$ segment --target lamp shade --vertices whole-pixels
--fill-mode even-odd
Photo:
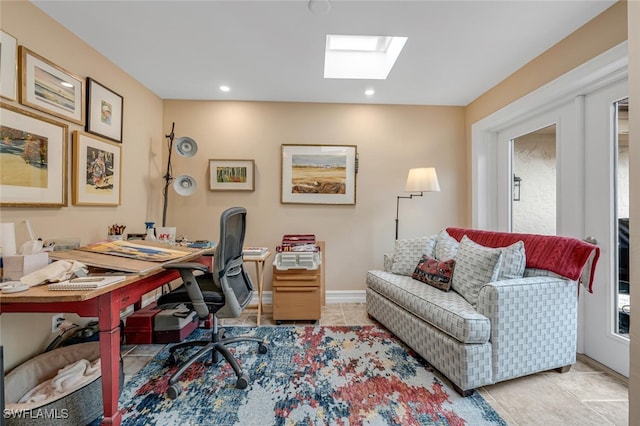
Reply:
[[[407,192],[425,192],[440,191],[440,188],[435,168],[431,167],[426,168],[413,168],[409,170],[405,190]]]

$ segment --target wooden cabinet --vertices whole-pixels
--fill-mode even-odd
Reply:
[[[324,242],[319,242],[323,259],[318,268],[313,270],[299,269],[278,269],[274,264],[273,269],[273,319],[278,325],[283,320],[305,320],[316,321],[320,319],[322,306],[324,302]]]

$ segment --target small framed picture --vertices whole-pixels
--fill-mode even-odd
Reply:
[[[77,205],[108,206],[121,205],[121,145],[90,134],[78,131],[73,131],[73,185],[72,204]]]
[[[254,191],[255,179],[254,169],[255,167],[254,160],[225,160],[209,159],[210,183],[210,190],[215,191]]]
[[[353,145],[282,145],[281,198],[281,203],[318,204],[356,204],[357,147]]]
[[[123,110],[123,97],[94,80],[88,77],[86,82],[87,88],[87,118],[86,131],[121,143],[122,142]]]
[[[43,207],[60,207],[67,206],[67,153],[68,125],[0,102],[0,202],[0,206]]]
[[[10,100],[16,100],[17,53],[17,39],[11,35],[1,30],[0,31],[0,96],[1,96]]]
[[[84,80],[77,77],[39,55],[20,45],[19,49],[20,84],[20,103],[80,125],[84,125],[85,117],[83,105],[84,93]]]

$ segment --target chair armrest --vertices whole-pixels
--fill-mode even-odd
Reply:
[[[572,364],[575,360],[577,333],[577,313],[578,301],[577,282],[557,277],[526,277],[489,283],[480,289],[477,307],[477,312],[491,319],[491,339],[493,357],[494,381],[499,381],[527,374]]]
[[[170,263],[162,266],[165,269],[190,270],[199,270],[203,272],[208,272],[209,268],[205,265],[195,262],[178,262],[176,263]]]

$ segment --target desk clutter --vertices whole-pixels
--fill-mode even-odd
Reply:
[[[185,305],[181,304],[176,305],[168,309],[160,309],[154,303],[131,314],[126,318],[124,331],[124,335],[126,344],[161,344],[181,342],[188,336],[198,327],[199,321],[195,311],[189,310]]]

